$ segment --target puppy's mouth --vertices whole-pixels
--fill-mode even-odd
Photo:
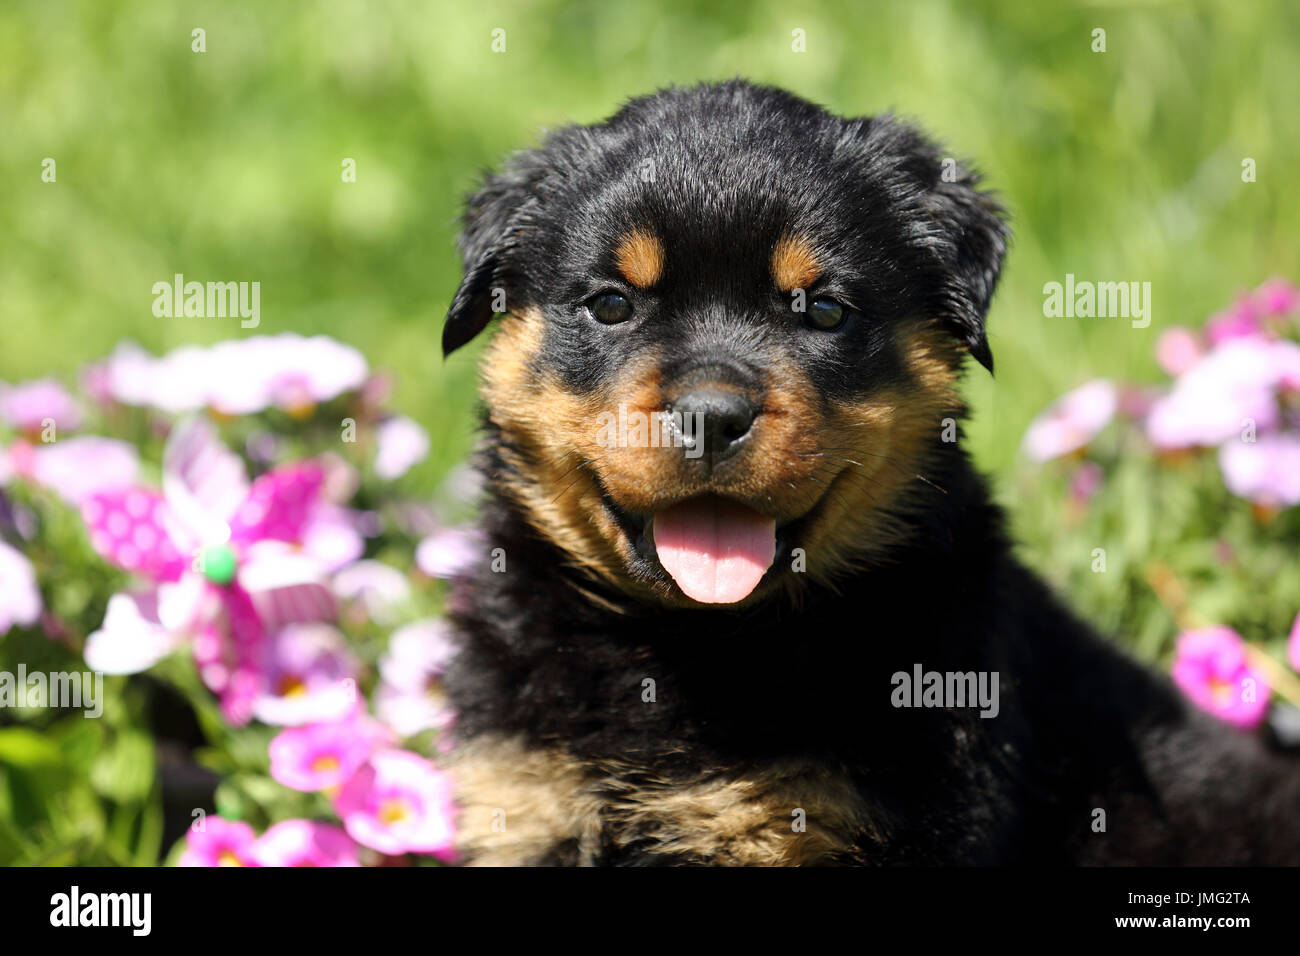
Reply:
[[[774,519],[741,502],[711,494],[684,499],[645,516],[633,515],[614,505],[613,509],[639,558],[662,568],[687,598],[702,604],[737,604],[755,592],[779,550],[779,527]]]
[[[688,499],[658,512],[653,517],[653,536],[659,562],[686,596],[698,602],[708,604],[733,604],[742,601],[754,591],[776,556],[776,525],[773,519],[739,502],[713,496]]]

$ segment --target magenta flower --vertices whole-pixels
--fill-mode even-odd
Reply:
[[[338,787],[352,777],[377,749],[391,743],[391,732],[376,721],[359,714],[342,720],[286,729],[271,740],[269,747],[271,776],[283,785],[300,791],[311,792]]]
[[[374,465],[375,474],[383,480],[395,480],[425,458],[429,452],[430,444],[427,432],[412,419],[402,416],[395,416],[381,423],[377,430],[377,447]]]
[[[1226,487],[1234,494],[1262,506],[1281,509],[1300,503],[1300,436],[1286,433],[1259,435],[1254,443],[1231,439],[1220,446],[1219,461]]]
[[[179,866],[187,867],[258,866],[252,855],[255,838],[254,831],[247,823],[230,821],[215,815],[208,815],[188,829],[186,837],[186,849],[179,860]]]
[[[1106,380],[1094,380],[1065,395],[1031,423],[1025,435],[1022,448],[1031,459],[1041,462],[1064,455],[1084,447],[1112,420],[1118,405],[1118,393],[1114,385]]]
[[[163,494],[141,487],[92,495],[81,507],[94,549],[118,566],[152,580],[156,586],[185,584],[174,593],[189,600],[177,602],[175,617],[158,620],[194,637],[195,657],[205,684],[221,697],[223,712],[232,723],[243,724],[252,717],[252,703],[264,688],[267,635],[290,623],[333,619],[334,602],[324,583],[324,570],[314,561],[292,551],[291,544],[299,539],[316,506],[321,479],[320,467],[307,463],[270,471],[249,485],[241,461],[218,441],[210,425],[198,420],[176,427],[164,452]],[[103,647],[122,646],[105,630]]]
[[[430,619],[411,623],[394,632],[389,641],[388,652],[380,661],[381,684],[377,694],[377,711],[380,717],[401,736],[408,737],[427,729],[443,729],[453,722],[454,714],[443,692],[441,678],[456,651],[448,626],[444,622]]]
[[[250,857],[261,867],[359,867],[358,846],[340,827],[313,821],[296,819],[283,821],[272,826],[254,842],[249,852]]]
[[[1244,640],[1232,629],[1225,626],[1184,632],[1178,639],[1172,673],[1174,681],[1196,705],[1227,722],[1243,728],[1255,727],[1264,719],[1269,706],[1270,686],[1266,676],[1249,665]]]
[[[1288,645],[1288,659],[1293,669],[1300,671],[1300,614],[1298,614],[1294,622],[1289,636]]]
[[[440,529],[423,539],[417,547],[415,558],[417,567],[426,574],[438,578],[452,578],[486,558],[484,537],[477,528],[453,528]]]
[[[0,638],[15,626],[29,627],[35,624],[39,618],[43,606],[34,568],[24,555],[0,540]]]
[[[347,649],[343,635],[328,624],[291,624],[271,639],[262,691],[253,703],[253,715],[266,724],[294,726],[343,719],[358,708],[359,698],[356,681],[357,663]]]
[[[31,435],[41,433],[46,419],[51,420],[59,431],[76,429],[82,422],[81,408],[61,384],[52,379],[43,379],[10,386],[0,383],[0,419],[19,431]]]
[[[396,855],[408,852],[433,854],[447,861],[454,856],[453,844],[455,809],[450,781],[427,760],[406,750],[384,750],[376,753],[339,791],[334,803],[349,835],[363,845],[389,855]]]
[[[1260,309],[1266,316],[1285,316],[1300,311],[1300,288],[1284,279],[1278,278],[1266,282],[1255,291],[1254,297]]]
[[[1267,331],[1261,320],[1261,314],[1250,298],[1241,300],[1227,312],[1211,317],[1206,326],[1206,335],[1212,346],[1218,346],[1237,339],[1254,339],[1266,336]]]

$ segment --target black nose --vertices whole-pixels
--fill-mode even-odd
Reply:
[[[734,391],[711,388],[698,388],[687,393],[672,403],[671,412],[681,416],[681,427],[689,448],[694,449],[703,442],[702,454],[694,457],[705,457],[711,461],[718,461],[735,452],[749,433],[758,412],[757,406],[742,394]]]

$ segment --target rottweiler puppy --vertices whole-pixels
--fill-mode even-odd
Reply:
[[[449,611],[462,645],[446,681],[459,715],[451,767],[459,791],[461,848],[467,861],[487,865],[1300,863],[1300,784],[1292,767],[1257,742],[1187,707],[1169,682],[1121,656],[1070,613],[1012,554],[1002,515],[962,449],[960,380],[967,357],[993,371],[984,323],[1009,241],[1005,213],[968,165],[950,159],[918,129],[889,115],[843,119],[784,91],[737,81],[664,91],[630,102],[604,123],[554,130],[540,147],[516,154],[469,199],[461,242],[465,274],[447,315],[442,346],[449,355],[499,318],[482,366],[485,553],[454,587]]]

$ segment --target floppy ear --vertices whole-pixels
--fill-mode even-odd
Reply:
[[[534,191],[545,170],[540,153],[531,151],[513,156],[501,173],[489,175],[482,186],[468,201],[458,244],[464,263],[464,277],[449,307],[443,330],[442,345],[444,356],[448,356],[482,331],[493,317],[494,285],[503,284],[507,276],[510,254],[516,246],[529,210],[537,201]]]
[[[1000,274],[1009,236],[1005,211],[993,196],[980,190],[978,174],[950,160],[942,160],[938,180],[925,199],[940,228],[943,238],[939,244],[948,272],[942,295],[941,309],[959,336],[966,341],[971,355],[992,374],[993,360],[985,332],[985,318]]]
[[[1009,235],[1004,210],[993,196],[979,189],[980,177],[967,165],[947,156],[919,127],[886,113],[847,122],[845,140],[854,144],[860,171],[883,188],[892,201],[903,203],[917,221],[914,242],[937,267],[940,277],[929,291],[932,310],[968,348],[971,355],[992,373],[993,361],[985,333],[985,317],[1000,273]]]

